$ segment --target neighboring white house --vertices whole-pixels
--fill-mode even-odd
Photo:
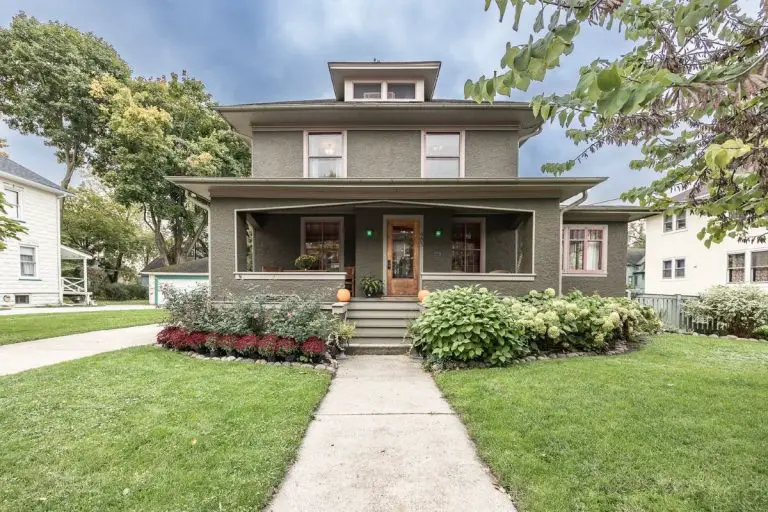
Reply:
[[[165,301],[164,290],[168,287],[183,290],[189,290],[199,286],[209,286],[209,258],[204,258],[185,262],[174,265],[164,266],[157,268],[146,269],[142,271],[142,280],[146,275],[148,279],[149,304],[154,305],[162,305]]]
[[[707,224],[707,219],[689,214],[675,215],[657,215],[646,219],[645,288],[646,294],[667,294],[696,295],[715,285],[732,284],[752,284],[768,289],[768,244],[741,243],[735,239],[727,238],[719,244],[713,243],[709,249],[697,237],[697,233]]]
[[[68,252],[63,257],[87,260],[88,255],[69,249],[62,249],[60,245],[60,208],[62,197],[70,195],[56,184],[7,158],[0,157],[0,189],[6,200],[6,215],[19,220],[28,231],[19,235],[20,240],[6,240],[7,249],[0,251],[0,306],[20,307],[59,304],[62,298],[61,259],[63,250]]]

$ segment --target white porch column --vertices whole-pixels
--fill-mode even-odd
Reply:
[[[87,265],[87,258],[82,258],[83,266],[83,283],[85,295],[85,301],[86,305],[90,305],[91,301],[90,302],[90,297],[88,294],[88,288]]]

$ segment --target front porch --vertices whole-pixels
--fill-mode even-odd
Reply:
[[[349,288],[355,297],[364,297],[362,277],[373,277],[383,280],[384,297],[415,297],[420,289],[434,290],[475,283],[494,288],[506,295],[524,294],[536,285],[535,256],[537,211],[546,205],[521,204],[500,206],[476,204],[415,204],[395,201],[379,201],[315,207],[304,206],[273,208],[238,208],[234,210],[235,268],[233,290],[272,295],[300,294],[313,296],[325,302],[333,301],[339,288]],[[300,271],[295,268],[294,260],[303,253],[317,256],[317,267],[309,271]]]

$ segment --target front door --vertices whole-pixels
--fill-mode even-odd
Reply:
[[[387,288],[386,293],[390,296],[417,296],[419,286],[420,250],[420,234],[419,221],[415,219],[388,219],[387,226]]]

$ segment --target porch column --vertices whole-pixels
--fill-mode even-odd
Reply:
[[[85,295],[84,297],[86,305],[90,305],[91,301],[88,292],[88,287],[87,264],[87,258],[82,258],[83,268],[83,284]]]

